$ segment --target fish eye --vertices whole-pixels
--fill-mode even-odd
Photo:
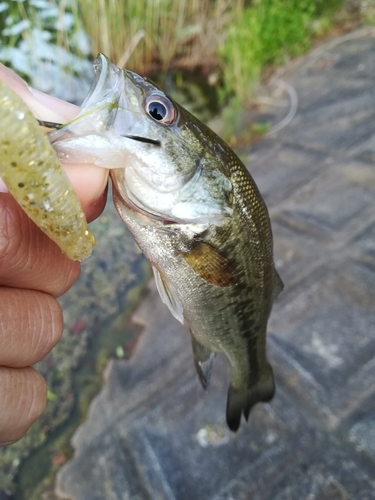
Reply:
[[[176,110],[174,106],[170,100],[165,96],[157,94],[150,95],[146,98],[145,105],[146,112],[156,121],[166,125],[170,125],[174,123],[176,119],[177,115]]]

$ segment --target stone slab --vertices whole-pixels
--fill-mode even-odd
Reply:
[[[295,118],[289,126],[242,153],[269,205],[275,240],[275,261],[287,286],[274,307],[269,325],[268,350],[275,374],[277,393],[271,404],[258,405],[236,435],[230,434],[225,426],[225,404],[229,373],[225,359],[218,358],[207,394],[200,388],[194,370],[189,337],[160,302],[154,286],[133,319],[144,327],[143,338],[131,363],[112,362],[107,369],[104,387],[92,404],[88,418],[73,437],[74,457],[59,473],[56,487],[57,497],[78,500],[115,499],[222,500],[375,500],[375,146],[375,88],[375,39],[369,37],[353,39],[307,58],[288,79],[299,95],[299,108]]]

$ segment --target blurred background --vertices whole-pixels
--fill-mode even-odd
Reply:
[[[302,54],[317,40],[354,27],[357,23],[372,21],[374,14],[368,3],[355,0],[131,0],[85,0],[79,1],[15,0],[0,3],[0,27],[1,31],[0,60],[28,80],[32,86],[80,105],[86,95],[92,78],[91,62],[100,51],[117,65],[150,77],[202,119],[206,120],[228,108],[227,113],[234,115],[244,106],[249,106],[261,76],[267,76],[274,66],[284,63]]]
[[[100,51],[117,65],[150,77],[169,94],[223,136],[239,153],[266,135],[290,112],[294,97],[289,88],[274,82],[274,76],[279,75],[312,47],[344,35],[354,29],[375,24],[375,6],[373,1],[346,0],[79,0],[16,0],[0,2],[0,61],[22,76],[33,87],[77,104],[85,98],[93,78],[92,61]],[[151,276],[149,268],[109,202],[104,213],[92,226],[99,243],[91,259],[84,263],[81,279],[61,301],[65,315],[65,330],[61,342],[38,367],[48,381],[48,402],[46,411],[20,442],[0,450],[0,499],[35,500],[55,500],[54,480],[59,470],[74,455],[70,440],[78,426],[87,418],[89,404],[102,386],[103,375],[109,359],[128,359],[144,327],[130,320],[131,314],[145,295],[145,288]]]

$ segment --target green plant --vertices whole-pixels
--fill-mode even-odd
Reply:
[[[313,22],[326,12],[333,9],[342,4],[342,0],[316,0],[254,0],[250,6],[245,8],[234,24],[230,28],[220,53],[224,69],[224,84],[222,98],[234,95],[243,103],[248,101],[259,78],[260,72],[266,63],[280,63],[289,58],[301,54],[309,47],[314,28]],[[322,26],[328,26],[326,21]]]
[[[125,64],[128,68],[145,74],[165,72],[171,68],[176,69],[218,67],[217,48],[223,41],[226,29],[232,21],[237,11],[243,8],[243,0],[129,0],[125,1],[109,0],[81,0],[76,4],[85,28],[93,42],[93,54],[102,52],[122,68]]]
[[[251,130],[256,134],[261,134],[259,135],[265,134],[271,129],[272,125],[272,123],[268,122],[265,122],[261,123],[253,123],[251,127]]]
[[[59,2],[44,0],[18,0],[0,3],[0,60],[21,75],[33,86],[66,99],[78,101],[84,97],[87,92],[89,84],[85,75],[91,75],[91,65],[87,58],[91,52],[90,42],[74,12],[74,5],[70,5],[69,1]],[[86,86],[81,82],[86,81]]]

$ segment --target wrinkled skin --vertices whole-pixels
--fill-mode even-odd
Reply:
[[[46,403],[46,389],[45,382],[41,375],[31,366],[45,357],[58,341],[62,333],[63,323],[62,311],[55,298],[66,292],[78,278],[80,271],[80,263],[69,260],[54,243],[31,222],[11,196],[0,178],[0,402],[0,445],[8,445],[20,439],[43,411]],[[77,193],[88,220],[93,220],[99,216],[104,207],[106,198],[107,171],[92,165],[79,166],[70,164],[63,165]],[[80,111],[77,107],[31,89],[18,77],[0,64],[0,78],[25,100],[30,108],[39,119],[50,121],[65,122],[73,118]]]

